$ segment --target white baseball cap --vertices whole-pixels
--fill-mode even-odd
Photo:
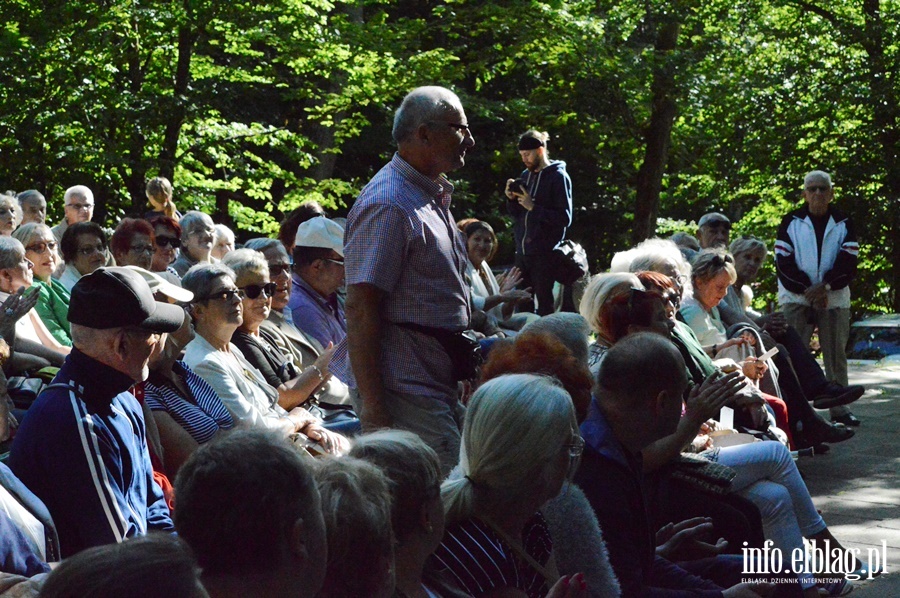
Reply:
[[[320,216],[311,219],[301,224],[298,229],[295,238],[295,246],[306,247],[318,247],[331,249],[343,257],[344,255],[343,243],[344,229],[337,223],[325,217]]]
[[[141,275],[148,284],[153,294],[158,292],[179,302],[187,303],[193,300],[194,296],[192,292],[177,285],[171,283],[155,273],[151,272],[139,267],[133,266],[124,266],[127,268]]]

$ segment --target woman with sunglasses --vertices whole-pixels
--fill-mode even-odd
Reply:
[[[196,336],[185,348],[184,362],[214,389],[239,426],[267,428],[287,437],[295,433],[304,434],[328,452],[339,453],[346,451],[347,441],[342,435],[327,431],[319,419],[301,406],[309,396],[301,390],[293,389],[280,390],[269,385],[258,369],[251,364],[230,340],[243,321],[243,291],[236,286],[236,276],[230,268],[221,264],[204,263],[192,267],[183,278],[183,287],[194,294],[190,312],[195,326]]]
[[[18,228],[12,235],[24,245],[26,258],[33,263],[33,286],[38,287],[39,296],[35,309],[52,336],[62,345],[72,346],[68,318],[70,292],[51,275],[60,264],[57,242],[50,228],[46,224],[28,223]]]
[[[155,242],[155,249],[149,269],[170,282],[177,284],[180,278],[175,270],[171,266],[178,256],[181,243],[182,228],[176,219],[166,216],[156,216],[148,220],[153,229]]]
[[[231,340],[241,351],[246,359],[260,371],[269,385],[282,391],[301,395],[304,402],[331,378],[327,368],[334,350],[330,348],[313,364],[299,372],[290,357],[284,354],[275,343],[260,332],[260,326],[269,316],[276,287],[276,283],[270,281],[268,263],[262,253],[251,249],[239,249],[228,253],[222,262],[236,273],[236,284],[243,293],[242,305],[243,321],[234,333]]]

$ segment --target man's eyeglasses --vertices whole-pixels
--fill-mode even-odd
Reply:
[[[86,204],[73,203],[65,205],[65,208],[72,208],[76,210],[89,210],[94,208],[94,204]]]
[[[324,258],[324,261],[333,263],[342,266],[344,266],[344,260],[339,260],[328,258]]]
[[[159,247],[166,247],[170,246],[174,249],[178,249],[181,245],[180,239],[173,237],[161,235],[156,237],[156,242]]]
[[[236,288],[234,289],[228,289],[213,293],[203,298],[199,299],[199,301],[204,301],[215,300],[228,302],[232,302],[236,296],[240,301],[246,296],[243,290]]]
[[[48,251],[55,251],[57,247],[57,242],[39,242],[25,247],[26,251],[33,252],[39,254],[43,254]]]
[[[471,131],[469,125],[460,123],[447,122],[441,121],[433,121],[432,124],[436,124],[443,125],[447,126],[457,131],[461,131],[464,135],[467,134],[471,134]]]
[[[106,251],[106,246],[102,244],[93,246],[79,247],[77,250],[78,253],[84,256],[88,256],[97,253],[102,253]]]
[[[262,294],[267,298],[272,298],[277,287],[276,283],[270,282],[263,285],[258,285],[254,284],[245,286],[240,289],[248,299],[255,300]]]
[[[812,185],[806,187],[806,191],[810,193],[820,192],[824,193],[831,190],[831,187],[824,185]]]
[[[271,265],[269,267],[270,278],[274,279],[275,278],[281,275],[290,273],[293,263],[287,263],[285,264]]]

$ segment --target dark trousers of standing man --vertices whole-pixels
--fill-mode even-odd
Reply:
[[[522,273],[523,280],[519,287],[524,289],[531,288],[536,301],[536,310],[530,309],[528,305],[521,311],[533,311],[541,316],[552,314],[555,310],[555,304],[553,290],[556,280],[554,274],[555,265],[553,251],[544,253],[525,255],[516,255],[515,263]],[[571,286],[564,286],[561,311],[576,312]]]

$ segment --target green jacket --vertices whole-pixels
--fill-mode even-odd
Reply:
[[[35,308],[40,317],[52,335],[57,341],[66,346],[72,346],[69,323],[67,317],[70,298],[70,294],[66,288],[55,279],[51,278],[49,284],[35,279],[34,284],[39,287],[39,298]]]

